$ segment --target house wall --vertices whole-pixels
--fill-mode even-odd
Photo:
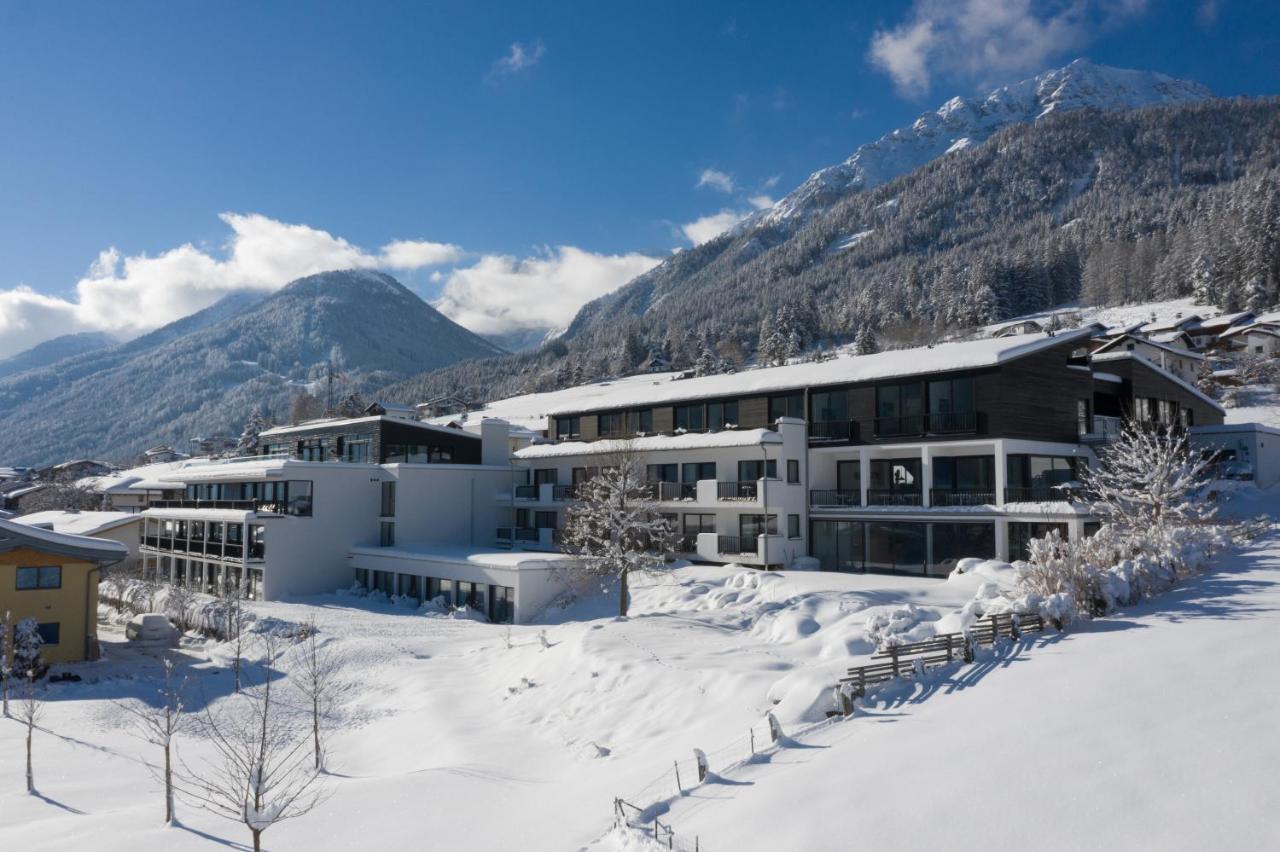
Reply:
[[[32,618],[41,623],[59,623],[59,644],[42,646],[41,652],[46,663],[74,662],[85,659],[90,637],[96,637],[97,589],[99,572],[96,566],[28,548],[21,548],[0,554],[0,611],[9,611],[12,625],[25,618]],[[16,571],[18,567],[50,566],[62,566],[62,587],[58,589],[16,590]]]
[[[1142,361],[1134,358],[1101,361],[1103,370],[1119,376],[1125,381],[1122,393],[1123,404],[1126,415],[1131,414],[1133,398],[1140,397],[1170,400],[1193,411],[1194,425],[1221,425],[1224,421],[1224,414],[1220,410]]]

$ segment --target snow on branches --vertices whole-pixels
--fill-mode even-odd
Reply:
[[[578,558],[566,569],[577,578],[602,581],[616,577],[619,587],[619,616],[625,616],[629,607],[628,580],[631,574],[652,572],[662,568],[675,550],[675,532],[670,522],[659,510],[651,484],[646,479],[646,469],[638,454],[625,448],[603,458],[597,475],[578,485],[577,500],[568,510],[563,537],[564,549]]]

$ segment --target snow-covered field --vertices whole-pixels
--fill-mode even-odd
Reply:
[[[1273,732],[1280,691],[1275,636],[1280,623],[1280,541],[1273,538],[1221,559],[1221,570],[1157,600],[1061,636],[1036,637],[983,662],[901,687],[853,719],[823,724],[832,682],[873,649],[865,634],[868,621],[891,612],[914,637],[957,628],[957,612],[998,570],[943,581],[881,576],[751,572],[729,567],[687,567],[637,588],[631,618],[613,620],[610,600],[584,601],[546,625],[510,628],[492,626],[338,596],[256,606],[260,613],[298,622],[314,614],[323,634],[346,655],[350,692],[331,742],[327,801],[313,814],[269,829],[264,844],[270,849],[611,849],[641,842],[609,831],[613,797],[646,800],[672,788],[672,762],[679,759],[690,787],[692,749],[708,751],[714,772],[744,753],[752,730],[763,749],[765,712],[774,711],[787,733],[806,731],[798,742],[680,798],[663,819],[707,850],[893,848],[1191,848],[1265,845],[1280,827],[1280,738]],[[180,827],[163,827],[160,789],[143,763],[159,755],[129,734],[113,701],[153,690],[161,670],[155,660],[107,632],[106,661],[74,667],[84,682],[50,685],[35,748],[36,797],[23,792],[21,724],[0,719],[0,848],[180,850],[244,844],[245,829],[179,802]],[[224,701],[230,684],[223,647],[196,641],[179,654],[196,703]],[[188,763],[198,766],[210,751],[204,740],[185,735],[177,747]]]

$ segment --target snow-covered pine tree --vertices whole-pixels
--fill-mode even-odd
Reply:
[[[860,355],[865,355],[874,354],[880,351],[878,340],[874,330],[869,323],[864,323],[858,330],[854,343],[855,354]]]
[[[33,618],[26,618],[17,622],[14,631],[12,658],[13,658],[12,669],[14,673],[23,678],[39,677],[43,674],[44,667],[40,648],[43,643],[37,621]]]
[[[697,358],[694,363],[694,374],[699,377],[712,375],[720,371],[718,361],[706,335],[699,338]]]
[[[578,486],[577,499],[568,510],[563,536],[565,550],[577,557],[565,567],[571,583],[617,581],[619,594],[619,617],[625,617],[629,607],[629,580],[632,575],[650,573],[661,569],[675,550],[675,533],[654,499],[640,455],[624,444],[619,450],[600,459],[600,474]]]
[[[269,427],[261,412],[260,408],[255,406],[245,423],[236,445],[235,452],[236,456],[246,456],[256,454],[260,433]]]

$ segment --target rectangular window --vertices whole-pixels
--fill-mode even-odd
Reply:
[[[841,422],[849,420],[848,407],[848,391],[832,391],[814,392],[811,396],[811,422],[822,423]]]
[[[653,432],[653,422],[652,409],[645,409],[628,412],[626,416],[626,430],[628,434],[632,434],[643,433],[648,434]]]
[[[490,585],[490,598],[491,604],[490,619],[493,623],[504,624],[512,623],[514,617],[515,601],[514,588],[495,585]]]
[[[60,642],[60,623],[55,622],[51,623],[39,623],[37,626],[37,631],[41,639],[42,644],[47,646],[58,645]]]
[[[291,480],[285,483],[286,487],[287,513],[291,515],[308,517],[312,516],[312,481]]]
[[[702,404],[676,406],[674,412],[676,429],[692,432],[700,432],[706,429],[705,409]]]
[[[663,464],[653,464],[647,465],[646,472],[646,480],[650,482],[677,482],[679,478],[678,475],[678,465],[674,463],[665,463]]]
[[[803,419],[804,415],[804,399],[802,394],[792,394],[784,396],[769,397],[769,423],[775,423],[778,418],[785,417]]]
[[[870,461],[870,478],[869,487],[874,490],[882,490],[900,492],[917,492],[921,490],[919,458],[905,458],[903,459],[874,459]]]
[[[700,533],[712,533],[716,532],[715,514],[709,513],[685,513],[683,517],[683,531],[685,535],[694,536]]]
[[[556,435],[557,439],[564,439],[579,438],[581,435],[581,428],[580,417],[561,417],[556,419]]]
[[[379,543],[381,547],[393,547],[395,544],[395,526],[394,522],[387,522],[385,521],[380,523],[380,541]]]
[[[798,539],[801,537],[800,532],[800,516],[797,514],[789,514],[787,517],[788,538],[793,539]]]
[[[753,482],[761,478],[777,479],[777,460],[769,459],[766,466],[765,460],[744,460],[738,462],[738,482]]]
[[[738,423],[738,402],[734,400],[707,403],[707,415],[708,427],[712,430],[721,430],[736,427]]]
[[[926,524],[910,522],[889,522],[885,523],[868,523],[866,528],[868,555],[868,568],[924,574],[926,570],[926,547],[927,535]]]
[[[863,569],[865,544],[864,538],[865,524],[859,521],[822,521],[816,520],[811,522],[811,531],[812,555],[819,560],[821,571],[858,571]]]
[[[922,386],[918,382],[908,384],[884,385],[877,387],[877,404],[876,435],[888,435],[917,434],[923,432],[923,417],[924,411]]]
[[[791,484],[796,484],[800,482],[800,470],[799,461],[794,459],[790,459],[786,461],[787,478],[787,482]]]
[[[534,524],[537,529],[557,529],[557,513],[554,511],[538,511],[534,513]]]
[[[599,433],[601,437],[620,437],[624,435],[624,412],[608,412],[599,415]]]
[[[975,558],[990,559],[995,557],[995,531],[993,523],[936,523],[932,525],[932,552],[930,563],[936,573],[949,573],[959,559],[971,557]]]
[[[766,516],[757,514],[739,516],[739,526],[740,538],[747,539],[752,539],[762,534],[777,535],[777,515]]]
[[[396,513],[396,482],[392,481],[383,481],[381,484],[381,505],[380,514],[384,517],[393,517]]]
[[[371,459],[371,440],[368,436],[360,435],[349,435],[341,437],[342,453],[343,461],[354,463],[368,463]]]
[[[62,566],[41,566],[39,567],[18,567],[16,574],[16,590],[57,589],[61,588],[62,582]]]
[[[695,483],[701,480],[713,480],[717,478],[716,462],[699,462],[697,463],[684,463],[682,466],[682,472],[681,481],[685,483]]]
[[[1068,527],[1066,523],[1054,522],[1009,522],[1008,527],[1008,533],[1010,556],[1011,561],[1026,560],[1029,555],[1029,541],[1034,538],[1042,538],[1054,531],[1058,532],[1062,540],[1068,540]]]
[[[557,484],[558,478],[558,469],[554,468],[548,469],[534,469],[534,485],[550,484],[553,485]]]

